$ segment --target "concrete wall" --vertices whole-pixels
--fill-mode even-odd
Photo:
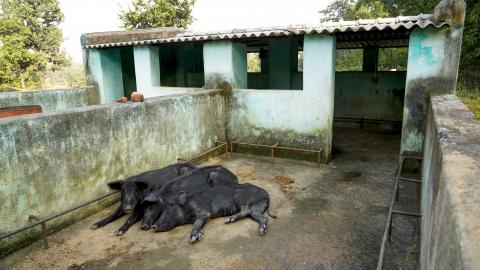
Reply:
[[[107,49],[84,49],[84,61],[86,73],[87,84],[93,87],[98,94],[100,101],[102,104],[111,102],[123,96],[124,96],[124,85],[121,60],[121,48],[109,48]],[[137,72],[137,78],[140,73]]]
[[[98,96],[94,89],[84,88],[73,88],[71,89],[39,90],[35,91],[5,92],[0,93],[0,107],[18,106],[25,105],[38,105],[42,107],[43,112],[50,112],[78,107],[81,107],[90,105],[99,104]]]
[[[442,94],[453,94],[455,90],[459,64],[461,43],[463,30],[463,26],[441,28],[429,27],[422,29],[417,27],[410,32],[409,42],[408,61],[405,97],[404,120],[402,130],[401,153],[406,155],[411,154],[415,155],[422,153],[425,136],[425,122],[429,95],[433,93]]]
[[[361,118],[379,120],[402,121],[403,116],[403,112],[406,72],[377,72],[377,82],[373,82],[374,72],[336,72],[335,79],[335,107],[334,117],[357,118]]]
[[[0,214],[0,235],[28,224],[27,217],[30,213],[44,217],[107,193],[108,189],[106,182],[164,166],[176,162],[176,157],[190,157],[214,146],[216,140],[224,140],[224,97],[215,90],[205,90],[190,94],[146,99],[144,103],[111,104],[91,106],[67,111],[7,118],[0,120]],[[8,242],[1,241],[0,251],[23,240],[20,236]],[[51,221],[48,225],[55,228],[55,222]]]
[[[425,148],[423,159],[421,212],[422,216],[421,233],[421,252],[420,269],[480,269],[480,183],[479,179],[480,171],[480,125],[473,115],[458,98],[452,95],[432,96],[428,109],[428,116],[426,120],[426,131]]]
[[[326,35],[306,35],[304,41],[304,48],[305,56],[303,74],[303,90],[296,91],[288,90],[256,90],[234,89],[230,101],[228,132],[229,139],[255,143],[274,144],[278,142],[282,145],[314,149],[323,148],[322,157],[324,161],[329,159],[331,147],[333,112],[335,49],[335,37]]]

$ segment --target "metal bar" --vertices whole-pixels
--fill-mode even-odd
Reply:
[[[320,148],[317,154],[317,167],[320,168],[321,153],[321,150],[323,149]]]
[[[275,148],[275,149],[279,149],[296,151],[300,151],[312,153],[317,153],[322,151],[320,150],[314,150],[298,148],[281,146],[275,146]],[[270,148],[274,147],[273,145],[268,145],[258,144],[248,143],[237,141],[232,141],[231,144],[235,144],[242,145],[258,147],[265,147]],[[232,147],[233,149],[233,146]]]
[[[120,191],[115,191],[99,197],[76,206],[61,212],[49,217],[42,220],[40,220],[30,225],[21,228],[2,236],[0,236],[0,240],[2,240],[9,237],[34,227],[46,222],[57,218],[61,216],[74,211],[78,209],[103,199],[115,194],[119,192]]]
[[[48,233],[47,229],[46,224],[47,223],[43,222],[42,221],[41,226],[43,241],[44,249],[48,249]],[[28,218],[29,220],[40,221],[41,223],[41,219],[38,217],[34,215],[29,215]]]
[[[399,180],[410,182],[418,183],[422,183],[422,181],[417,179],[410,178],[404,177],[400,176],[402,177],[399,177]]]
[[[398,186],[398,181],[396,181],[393,192],[389,210],[387,217],[386,227],[385,228],[380,251],[379,259],[377,265],[377,270],[382,270],[383,266],[383,263],[385,252],[387,241],[390,237],[392,222],[393,206],[395,202],[395,197],[397,192]]]
[[[228,159],[228,144],[227,143],[223,144],[225,145],[225,159]]]
[[[226,146],[226,143],[222,142],[215,142],[217,143],[221,143],[221,144],[209,150],[203,152],[189,159],[181,158],[177,158],[177,161],[181,161],[190,162],[195,159],[199,158],[203,156],[219,149]]]
[[[272,145],[271,152],[271,157],[274,158],[274,150],[279,144],[280,143],[275,143],[277,144]]]
[[[420,213],[408,212],[396,210],[392,210],[392,214],[404,215],[406,216],[421,217],[421,214]]]

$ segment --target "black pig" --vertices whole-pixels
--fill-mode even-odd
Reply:
[[[121,191],[121,204],[114,212],[104,219],[97,222],[91,226],[91,229],[96,229],[104,226],[109,223],[114,221],[126,214],[131,214],[124,225],[116,232],[117,236],[123,235],[128,229],[132,225],[141,219],[143,215],[143,207],[140,203],[143,199],[145,194],[155,189],[159,188],[164,184],[177,177],[196,169],[195,165],[188,163],[177,163],[158,170],[153,170],[129,177],[125,181],[121,180],[115,180],[106,184],[112,189]]]
[[[203,232],[203,226],[209,219],[229,215],[226,219],[224,223],[231,223],[248,216],[259,223],[259,233],[262,237],[267,231],[267,218],[264,214],[265,210],[271,218],[277,218],[269,212],[269,205],[270,201],[268,193],[264,190],[256,186],[249,184],[237,184],[235,185],[216,185],[200,192],[190,192],[187,190],[182,190],[174,193],[164,199],[162,213],[160,217],[154,225],[155,231],[168,231],[179,225],[188,224],[193,224],[190,240],[191,244],[201,239]],[[166,194],[170,191],[162,189]]]

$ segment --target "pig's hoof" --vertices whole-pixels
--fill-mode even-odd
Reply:
[[[90,229],[93,230],[95,230],[99,228],[100,226],[96,224],[92,224],[94,225],[91,225]]]
[[[232,217],[227,217],[225,220],[225,224],[231,223],[234,222],[234,218]]]
[[[116,233],[117,236],[121,236],[126,232],[122,230],[118,230]]]
[[[200,238],[203,238],[203,231],[199,231],[199,232],[192,234],[190,239],[190,243],[192,244],[202,239]]]
[[[259,231],[260,236],[264,236],[267,231],[267,226],[265,225],[261,225]]]

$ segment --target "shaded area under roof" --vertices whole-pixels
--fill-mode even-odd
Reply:
[[[423,14],[416,16],[401,16],[393,18],[361,19],[353,21],[323,22],[317,25],[292,25],[285,27],[253,28],[247,29],[235,29],[227,31],[197,32],[172,31],[172,28],[165,29],[161,28],[148,30],[148,36],[145,30],[140,30],[117,32],[109,32],[85,34],[82,37],[82,47],[87,48],[101,48],[140,45],[180,43],[195,43],[216,40],[234,40],[246,43],[251,46],[263,46],[268,38],[291,36],[302,36],[306,34],[334,34],[337,39],[337,48],[358,48],[371,46],[386,47],[402,47],[408,45],[408,36],[411,29],[415,27],[425,28],[431,26],[438,28],[449,24],[445,22],[434,22],[431,14]],[[157,33],[158,38],[152,38],[152,33]]]

